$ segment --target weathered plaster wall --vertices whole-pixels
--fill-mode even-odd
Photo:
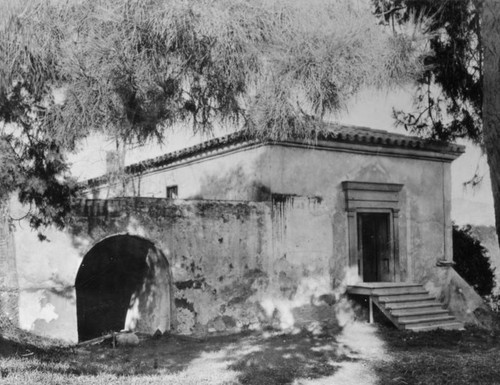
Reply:
[[[342,291],[341,282],[337,277],[343,277],[348,265],[341,262],[345,259],[342,251],[334,250],[340,254],[332,254],[332,246],[336,246],[333,237],[333,229],[330,208],[323,204],[323,200],[318,197],[275,194],[271,203],[272,230],[271,237],[272,248],[267,269],[272,275],[272,284],[263,301],[268,313],[279,312],[281,325],[290,326],[297,323],[305,323],[322,319],[335,319],[339,316],[338,309],[325,305],[335,303],[339,298]],[[335,269],[343,269],[337,273]]]
[[[87,240],[51,228],[42,230],[48,240],[42,242],[38,239],[37,232],[31,230],[28,223],[22,222],[16,226],[15,236],[17,273],[19,277],[19,326],[40,335],[45,335],[71,341],[77,341],[76,316],[76,301],[74,285],[77,271],[83,256],[89,245]]]
[[[285,195],[318,198],[322,203],[321,226],[308,225],[313,233],[327,228],[330,233],[328,237],[316,237],[315,246],[325,250],[329,258],[334,260],[330,266],[333,282],[342,282],[348,262],[348,240],[344,193],[341,188],[341,181],[355,181],[403,184],[399,225],[400,280],[423,282],[430,280],[437,260],[452,260],[451,215],[451,180],[450,162],[420,159],[409,157],[381,155],[377,153],[329,150],[312,147],[290,146],[268,144],[239,150],[196,160],[140,176],[141,196],[165,196],[166,185],[179,185],[179,198],[190,198],[266,201],[272,196]],[[303,243],[301,252],[299,245],[295,249],[295,253],[309,254],[311,246]],[[303,221],[300,227],[305,231]],[[140,181],[136,178],[135,185]]]
[[[224,331],[228,332],[271,325],[285,328],[321,319],[335,320],[336,310],[331,306],[337,299],[331,280],[331,260],[328,246],[331,242],[331,223],[320,199],[304,197],[280,197],[272,201],[258,203],[219,201],[169,201],[165,199],[124,199],[88,201],[75,212],[76,218],[69,232],[47,231],[50,242],[40,243],[23,232],[20,241],[24,243],[18,258],[19,272],[22,277],[21,326],[36,333],[76,341],[76,308],[74,282],[82,258],[91,247],[106,237],[120,233],[127,233],[144,237],[154,242],[167,258],[172,276],[173,328],[176,332],[201,334]],[[310,253],[301,252],[307,246]]]
[[[284,195],[317,198],[322,201],[321,226],[315,226],[314,221],[306,227],[303,221],[299,227],[304,231],[308,227],[312,233],[328,229],[329,236],[315,238],[314,247],[324,250],[331,262],[332,282],[341,282],[344,278],[348,260],[348,240],[344,193],[341,188],[341,181],[355,181],[402,184],[399,234],[400,272],[399,280],[427,282],[435,272],[434,265],[439,260],[452,260],[451,219],[451,184],[450,163],[445,161],[426,160],[409,157],[381,155],[377,153],[329,150],[312,147],[290,146],[266,144],[256,147],[244,148],[206,158],[201,158],[147,174],[134,181],[135,185],[141,183],[140,196],[165,196],[166,185],[179,185],[179,198],[192,198],[267,201],[272,196]],[[309,254],[311,246],[304,243],[295,247],[295,253]]]
[[[210,156],[190,159],[188,163],[183,162],[169,166],[168,171],[160,170],[146,173],[134,177],[128,184],[125,196],[133,196],[166,198],[166,186],[178,185],[178,199],[204,199],[260,201],[269,199],[269,192],[261,184],[262,174],[269,165],[264,161],[265,148],[259,145],[235,151],[229,149],[222,154],[218,153]],[[93,198],[102,199],[116,196],[116,186],[105,186],[94,191]]]
[[[425,287],[432,295],[441,300],[452,313],[461,321],[468,324],[473,324],[483,326],[476,315],[477,309],[483,309],[486,313],[490,312],[480,295],[450,266],[441,266],[436,268],[436,273],[433,278],[426,283]]]
[[[328,256],[336,261],[332,265],[333,281],[343,281],[348,252],[344,196],[340,183],[345,180],[386,183],[400,183],[405,185],[401,194],[400,231],[400,279],[424,282],[431,278],[436,260],[452,260],[451,236],[450,163],[438,161],[380,155],[376,153],[323,150],[312,147],[286,147],[282,145],[267,145],[208,159],[203,159],[194,164],[188,164],[145,175],[141,178],[148,181],[147,185],[161,191],[173,180],[179,187],[179,196],[184,194],[215,199],[267,200],[271,194],[283,194],[321,198],[325,208],[324,217],[329,216],[332,238],[318,239],[324,249],[329,249]],[[210,186],[200,183],[201,179],[215,181]],[[148,189],[142,189],[145,195]]]
[[[401,279],[425,283],[434,273],[436,261],[443,259],[452,260],[451,241],[449,163],[366,154],[362,154],[280,146],[268,147],[267,159],[271,166],[263,178],[272,193],[291,194],[321,197],[324,210],[330,215],[333,235],[327,242],[333,239],[333,281],[341,281],[348,253],[346,234],[347,230],[344,194],[341,187],[341,181],[355,181],[404,184],[401,194],[400,231],[400,243]]]
[[[39,315],[47,312],[45,329],[55,330],[67,309],[59,311],[47,293],[34,291],[39,285],[34,283],[74,282],[77,267],[86,250],[106,236],[126,232],[151,239],[166,256],[172,272],[175,315],[172,324],[176,331],[183,333],[202,333],[260,327],[267,324],[289,327],[297,323],[338,316],[334,307],[328,305],[336,302],[349,274],[347,217],[341,181],[358,181],[402,184],[399,241],[401,272],[400,279],[424,283],[439,280],[435,265],[438,260],[451,259],[451,244],[449,163],[363,153],[328,151],[310,148],[268,145],[247,149],[142,176],[140,195],[163,195],[167,185],[178,184],[180,197],[223,199],[228,201],[169,201],[165,199],[117,199],[106,201],[89,201],[72,228],[72,234],[55,234],[51,243],[43,249],[26,242],[26,247],[17,258],[20,277],[36,271],[36,277],[30,279],[32,301],[38,300]],[[63,274],[56,267],[64,257],[71,261]],[[39,327],[36,315],[29,315],[30,324]],[[42,254],[41,263],[34,260],[33,249]]]
[[[177,323],[174,327],[181,333],[203,333],[226,330],[235,330],[243,327],[256,328],[267,322],[278,322],[290,327],[299,320],[312,317],[309,310],[303,309],[299,318],[292,315],[292,308],[310,307],[313,295],[326,295],[331,293],[329,252],[322,235],[329,236],[329,220],[324,222],[325,214],[318,200],[306,198],[291,198],[265,203],[202,201],[192,202],[142,199],[129,201],[117,200],[106,202],[107,217],[98,215],[79,224],[84,234],[89,224],[91,243],[109,234],[126,231],[144,236],[154,241],[167,257],[171,266],[174,283],[174,299]],[[313,226],[297,226],[314,220],[322,222],[326,227],[324,231],[318,233]],[[309,254],[297,251],[301,244],[311,245]],[[99,210],[90,209],[94,214]]]

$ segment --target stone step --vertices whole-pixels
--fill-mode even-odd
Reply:
[[[388,295],[393,295],[416,294],[423,294],[428,292],[420,286],[412,285],[414,286],[393,287],[389,287],[377,288],[372,290],[373,295],[383,296]]]
[[[398,317],[397,322],[402,325],[428,323],[440,321],[452,321],[456,319],[446,311],[444,314],[433,314],[415,315],[400,317]]]
[[[440,306],[425,306],[427,307],[422,307],[398,309],[394,309],[390,310],[391,315],[397,317],[401,317],[414,315],[435,314],[448,314],[448,310],[444,309]]]
[[[422,285],[417,283],[407,282],[360,282],[349,286],[351,287],[366,288],[370,288],[372,289],[377,288],[398,287],[422,287]]]
[[[394,290],[402,289],[406,289],[410,291],[414,288],[421,289],[422,287],[421,285],[413,283],[401,282],[363,282],[352,285],[349,285],[347,290],[349,294],[358,295],[373,295],[377,290],[396,289]]]
[[[422,285],[402,283],[365,283],[350,287],[350,294],[371,295],[375,303],[390,320],[400,329],[406,329],[416,331],[420,331],[431,330],[440,328],[445,329],[463,329],[463,324],[456,319],[447,309],[443,308],[442,304],[427,292]]]
[[[414,309],[426,307],[431,307],[442,308],[442,304],[436,301],[435,299],[429,298],[430,299],[419,301],[406,302],[396,303],[385,303],[385,308],[392,311],[392,310],[407,309]]]
[[[388,296],[380,296],[378,297],[378,301],[382,303],[394,303],[409,302],[427,300],[434,300],[435,298],[430,296],[427,292],[423,292],[425,293],[415,294],[394,295]]]
[[[464,326],[461,322],[455,321],[454,322],[450,322],[436,323],[429,325],[425,325],[413,324],[405,325],[405,329],[417,332],[422,331],[427,331],[439,329],[450,330],[464,330]]]

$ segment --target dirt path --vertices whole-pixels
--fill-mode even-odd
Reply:
[[[375,363],[379,363],[382,361],[389,362],[392,358],[386,350],[384,341],[377,334],[377,327],[366,323],[355,322],[349,324],[344,327],[341,333],[337,338],[339,353],[345,355],[347,359],[337,363],[338,369],[333,375],[316,379],[295,381],[293,385],[331,385],[335,384],[350,385],[373,385],[377,383],[378,379],[376,374],[373,368]]]
[[[210,338],[202,340],[172,336],[144,340],[136,347],[113,349],[109,346],[101,345],[69,351],[51,352],[36,352],[25,359],[15,352],[0,355],[0,384],[46,383],[51,384],[78,384],[85,383],[103,385],[134,384],[139,383],[153,385],[168,383],[173,385],[232,384],[258,385],[265,384],[294,385],[369,385],[378,382],[372,366],[381,360],[390,360],[383,342],[376,332],[376,327],[363,323],[349,323],[343,328],[337,327],[321,332],[302,331],[295,333],[265,332]]]

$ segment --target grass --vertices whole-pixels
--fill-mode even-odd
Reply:
[[[390,362],[383,362],[376,366],[376,372],[379,378],[379,384],[410,385],[424,384],[429,385],[435,384],[444,385],[500,384],[500,366],[497,361],[500,356],[500,332],[468,327],[465,331],[442,330],[417,333],[382,327],[379,333],[386,342],[386,348],[394,359]]]
[[[372,337],[385,341],[385,351],[390,354],[391,360],[384,360],[382,352],[372,360],[363,354],[375,345],[346,343],[345,329],[335,328],[316,333],[303,330],[294,334],[284,334],[276,332],[252,333],[196,339],[182,336],[166,335],[159,338],[141,338],[140,346],[114,349],[108,344],[82,348],[54,345],[52,341],[34,340],[34,344],[28,343],[28,334],[15,341],[0,338],[0,385],[37,383],[50,384],[90,384],[101,385],[144,384],[148,385],[165,384],[225,384],[274,384],[287,385],[339,383],[362,385],[367,383],[384,385],[435,384],[500,384],[500,367],[497,360],[500,355],[500,333],[471,327],[463,331],[438,331],[415,333],[380,325]],[[359,334],[359,330],[373,330],[362,325],[349,338],[360,342],[369,340],[368,335]],[[364,366],[374,366],[365,376],[355,377]]]
[[[84,348],[59,347],[55,348],[44,348],[6,341],[0,341],[0,346],[5,346],[0,351],[0,384],[23,384],[32,383],[55,384],[97,384],[101,385],[130,384],[268,384],[291,384],[300,379],[311,379],[332,375],[337,369],[337,363],[352,359],[346,356],[345,349],[337,349],[336,335],[338,331],[331,330],[318,335],[304,330],[295,334],[282,334],[274,332],[244,334],[228,336],[213,337],[202,340],[178,336],[163,336],[159,338],[143,339],[138,347],[125,347],[114,349],[106,344]]]

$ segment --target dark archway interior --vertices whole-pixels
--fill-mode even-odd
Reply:
[[[77,318],[79,342],[98,337],[107,332],[114,331],[121,331],[124,327],[127,313],[132,295],[142,283],[147,272],[147,266],[146,259],[149,249],[154,248],[153,243],[142,238],[128,235],[118,235],[106,239],[98,243],[85,255],[76,278]]]

